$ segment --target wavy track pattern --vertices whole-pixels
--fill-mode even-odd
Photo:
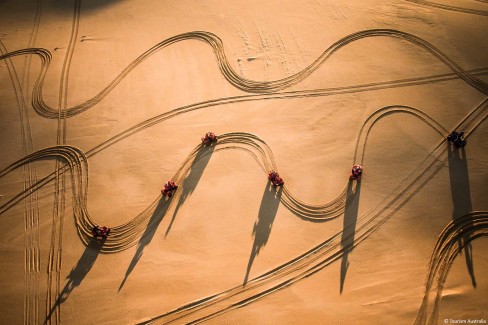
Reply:
[[[433,152],[414,170],[401,181],[399,186],[394,190],[374,208],[358,218],[354,243],[348,246],[341,246],[341,238],[343,230],[302,255],[248,282],[245,287],[237,286],[228,290],[185,305],[163,314],[141,322],[138,324],[169,323],[199,323],[213,318],[256,301],[272,293],[287,287],[300,280],[312,275],[325,267],[338,260],[346,253],[365,240],[392,216],[434,176],[444,167],[447,160],[445,140],[443,139],[435,148]],[[468,138],[488,116],[488,98],[465,117],[456,127],[465,130]]]
[[[312,274],[341,257],[344,252],[352,247],[341,248],[337,242],[341,232],[312,250],[294,260],[251,281],[244,288],[240,286],[220,294],[187,306],[153,319],[152,321],[161,320],[165,322],[175,320],[182,321],[181,317],[192,316],[196,312],[205,312],[204,316],[197,319],[202,320],[217,316],[222,313],[247,304]],[[78,149],[71,147],[65,146],[46,149],[28,156],[0,172],[1,177],[30,161],[48,157],[60,157],[67,163],[67,170],[72,170],[71,177],[73,185],[73,208],[78,231],[84,243],[88,243],[90,239],[89,231],[93,223],[89,218],[86,209],[86,190],[88,179],[88,166],[86,156]],[[427,160],[426,167],[417,170],[418,174],[411,174],[389,198],[390,202],[381,202],[382,209],[366,214],[372,218],[361,217],[360,225],[357,232],[358,238],[354,245],[365,239],[389,217],[398,210],[401,205],[392,210],[392,206],[401,198],[406,196],[406,200],[418,191],[419,187],[415,187],[420,181],[420,187],[424,184],[443,166],[443,162],[439,158],[445,150],[442,145],[442,141]],[[158,199],[139,215],[128,223],[113,228],[113,236],[110,236],[102,249],[103,252],[116,252],[133,245],[147,225],[147,219],[157,203]],[[251,153],[265,171],[276,166],[271,151],[262,140],[253,135],[241,133],[233,133],[222,136],[221,141],[222,146],[216,149],[232,148],[239,144],[241,148]],[[487,102],[485,101],[465,118],[461,125],[464,129],[476,122],[481,123],[486,117]],[[394,107],[380,109],[376,114],[376,118],[371,118],[366,121],[361,132],[367,134],[359,137],[365,141],[370,130],[379,118],[395,111]],[[417,116],[442,134],[444,128],[436,129],[436,122],[413,108],[403,107],[395,110]],[[185,176],[193,161],[192,159],[202,147],[198,146],[189,156],[174,177],[180,179]],[[433,173],[425,179],[421,179],[431,169],[435,169]],[[365,143],[356,147],[363,148],[361,156],[364,157]],[[238,298],[237,302],[227,303],[232,298]],[[407,191],[413,187],[414,191],[408,195]],[[437,163],[438,168],[432,168]],[[207,314],[207,309],[213,310]],[[216,311],[211,308],[218,307]],[[177,196],[172,199],[178,200]],[[224,307],[220,306],[223,302]],[[257,150],[258,154],[253,151]]]
[[[425,84],[432,82],[438,82],[455,79],[457,74],[444,74],[435,76],[409,79],[399,80],[388,82],[377,83],[345,87],[298,91],[274,94],[237,96],[206,101],[181,107],[165,113],[156,116],[127,129],[93,148],[85,153],[88,158],[123,140],[128,137],[155,125],[179,115],[206,108],[221,105],[233,103],[261,100],[283,99],[305,97],[328,96],[332,95],[376,90],[394,87],[400,87]],[[0,206],[0,214],[4,212],[17,203],[23,196],[18,195]],[[52,174],[35,183],[30,189],[38,188],[42,186],[47,182],[51,181],[54,174]],[[472,70],[474,74],[482,75],[488,72],[487,68]],[[27,190],[22,194],[27,196]]]
[[[172,44],[185,40],[200,40],[211,46],[216,57],[220,70],[227,81],[235,87],[244,91],[254,93],[270,93],[286,89],[304,80],[317,69],[335,52],[348,44],[361,39],[373,37],[389,37],[398,38],[420,47],[427,51],[446,65],[457,75],[467,83],[484,94],[488,94],[488,85],[479,79],[468,73],[451,60],[443,53],[430,43],[414,35],[396,30],[390,29],[373,29],[353,33],[337,41],[328,48],[313,62],[307,67],[293,75],[279,80],[264,82],[249,80],[238,75],[231,67],[226,57],[221,39],[209,32],[199,31],[181,34],[167,39],[157,44],[142,54],[132,62],[100,92],[89,100],[60,112],[47,105],[42,98],[42,91],[44,80],[52,57],[48,50],[39,48],[24,49],[8,53],[0,56],[0,60],[15,56],[30,54],[39,56],[42,64],[40,73],[33,90],[32,106],[42,116],[48,118],[66,118],[74,116],[92,107],[103,99],[114,88],[136,67],[146,59],[158,51]]]
[[[65,168],[60,169],[60,174],[70,170],[72,186],[73,211],[80,236],[85,244],[90,243],[91,229],[95,223],[90,218],[86,207],[88,179],[88,166],[87,157],[80,149],[69,146],[55,146],[35,152],[12,164],[0,172],[0,178],[14,170],[30,162],[51,157],[59,158],[67,164]],[[235,149],[247,151],[257,162],[265,173],[270,169],[278,170],[271,148],[263,140],[252,134],[235,132],[219,136],[215,151],[220,151],[226,149]],[[307,203],[294,196],[285,185],[281,201],[288,209],[301,218],[314,221],[326,221],[342,215],[344,209],[346,196],[346,186],[336,198],[324,204],[316,205]],[[102,247],[101,252],[117,252],[133,246],[143,233],[152,212],[159,202],[157,197],[146,209],[128,223],[113,227],[111,235]],[[361,129],[356,148],[354,157],[362,157],[358,161],[362,163],[369,133],[376,122],[385,116],[395,113],[411,114],[433,128],[442,136],[448,131],[426,114],[412,107],[404,106],[388,106],[377,111],[366,120]],[[198,145],[187,157],[172,179],[181,183],[195,162],[196,156],[200,159],[210,152],[201,154],[206,148]],[[41,180],[35,187],[22,192],[9,201],[0,206],[0,214],[7,210],[32,190],[36,190],[52,179],[52,175]],[[172,200],[167,200],[168,204],[179,199],[178,193]]]
[[[66,146],[48,148],[27,156],[0,172],[0,177],[26,163],[47,157],[61,158],[66,163],[57,172],[71,171],[71,181],[73,185],[73,210],[78,232],[83,242],[88,245],[90,238],[89,230],[93,224],[86,211],[88,172],[87,158],[128,137],[146,128],[178,115],[206,107],[242,101],[330,95],[340,93],[381,89],[387,87],[405,86],[453,79],[452,73],[431,78],[416,78],[386,83],[379,83],[349,87],[271,94],[297,84],[309,76],[337,50],[354,41],[369,37],[396,37],[423,48],[450,68],[456,76],[484,94],[488,94],[488,85],[469,72],[464,70],[431,44],[416,36],[395,30],[379,29],[358,32],[345,37],[332,45],[308,67],[290,77],[268,82],[258,82],[242,78],[233,71],[225,57],[222,41],[213,34],[205,32],[195,32],[178,35],[157,44],[140,56],[130,64],[96,96],[83,103],[59,112],[45,104],[42,98],[43,82],[51,61],[51,55],[48,50],[32,48],[3,54],[0,59],[7,59],[14,56],[36,54],[41,60],[41,71],[33,89],[32,104],[38,113],[47,118],[66,118],[74,116],[92,107],[100,101],[138,65],[157,51],[173,43],[190,39],[204,41],[212,47],[221,71],[226,79],[237,88],[247,92],[258,93],[258,95],[239,96],[208,101],[186,106],[152,118],[125,131],[89,151],[86,155],[77,148]],[[316,272],[341,257],[350,247],[339,248],[337,241],[341,232],[299,257],[251,281],[244,287],[237,287],[190,304],[149,320],[151,322],[182,320],[189,317],[197,322],[215,317],[222,313],[252,302]],[[441,142],[429,156],[411,173],[400,184],[389,196],[374,209],[361,218],[361,224],[357,231],[358,237],[354,246],[366,238],[392,215],[442,167],[439,162],[444,151]],[[117,252],[132,246],[147,226],[148,217],[159,202],[157,198],[151,205],[128,223],[113,228],[113,233],[102,248],[104,253]],[[253,135],[241,133],[232,133],[223,136],[218,150],[234,148],[247,151],[255,158],[265,171],[275,165],[271,151],[263,141]],[[325,220],[339,216],[344,206],[344,191],[334,200],[323,205],[309,205],[295,198],[285,186],[283,204],[300,217]],[[365,147],[370,129],[379,118],[394,111],[384,107],[375,117],[370,117],[363,126],[356,147],[355,157],[363,159]],[[465,129],[471,128],[467,136],[486,118],[485,111],[487,106],[485,101],[465,118],[460,125]],[[53,180],[53,173],[42,179],[0,207],[1,214],[26,195]],[[442,134],[446,130],[420,111],[413,108],[405,107],[398,109],[418,117]],[[179,180],[185,177],[200,148],[196,147],[174,177]],[[179,198],[174,197],[167,205]]]

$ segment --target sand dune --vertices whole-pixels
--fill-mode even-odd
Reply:
[[[487,1],[376,1],[337,3],[326,1],[266,2],[251,4],[237,2],[83,1],[64,3],[40,1],[34,3],[23,1],[0,3],[0,89],[1,107],[0,212],[2,219],[1,322],[8,324],[161,324],[171,323],[306,324],[393,323],[435,324],[469,320],[486,321],[487,217],[486,193],[488,189],[486,125],[488,114]],[[452,130],[463,131],[468,146],[458,149],[445,139]],[[110,226],[111,232],[105,240],[94,240],[90,231],[96,224]],[[160,190],[166,180],[174,180],[179,186],[172,198],[161,196]],[[365,166],[361,182],[348,179],[353,163]],[[274,169],[286,180],[283,186],[274,187],[266,177]],[[209,129],[217,133],[218,141],[208,147],[199,140]]]

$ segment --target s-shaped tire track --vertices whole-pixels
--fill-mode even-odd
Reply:
[[[467,78],[468,79],[467,81],[464,77],[465,81],[466,81],[472,85],[480,90],[480,88],[476,87],[476,82],[480,80],[476,80],[476,78],[474,79],[468,80],[471,78]],[[472,82],[470,83],[469,81],[470,81]],[[467,76],[469,77],[469,75]]]
[[[80,104],[66,109],[60,113],[46,104],[42,97],[43,82],[51,60],[51,55],[48,50],[39,48],[22,49],[0,56],[0,60],[19,55],[34,54],[41,58],[41,70],[33,90],[32,104],[35,110],[42,116],[49,118],[58,118],[60,114],[64,118],[72,117],[92,107],[103,99],[114,88],[135,68],[146,59],[155,53],[169,45],[186,40],[197,40],[205,42],[212,47],[215,56],[220,70],[227,81],[235,87],[246,92],[266,94],[286,89],[304,80],[317,69],[335,52],[348,44],[361,39],[373,37],[389,37],[401,39],[426,50],[452,70],[457,75],[467,83],[481,92],[488,95],[488,85],[463,69],[434,46],[421,38],[411,34],[391,29],[371,29],[357,32],[344,37],[333,44],[328,48],[313,62],[308,66],[295,74],[285,78],[273,81],[254,81],[242,77],[232,69],[225,55],[222,40],[212,33],[200,31],[185,33],[171,37],[157,44],[142,54],[132,62],[100,92],[92,98]]]
[[[273,270],[262,276],[252,280],[249,285],[242,289],[241,287],[237,288],[237,292],[228,292],[222,293],[220,298],[216,301],[215,296],[204,300],[210,302],[210,304],[200,305],[192,305],[198,307],[197,312],[208,306],[214,307],[217,302],[224,302],[244,292],[248,294],[249,298],[243,299],[233,304],[204,317],[214,317],[221,313],[246,304],[294,282],[299,280],[299,279],[310,275],[336,260],[345,249],[350,249],[353,247],[344,247],[339,252],[332,255],[332,259],[330,257],[323,260],[318,259],[323,256],[317,254],[318,251],[322,250],[335,239],[337,239],[340,233],[312,250],[277,269]],[[77,229],[82,237],[88,238],[90,236],[89,231],[90,227],[93,225],[87,217],[88,217],[87,213],[83,210],[82,206],[86,206],[86,191],[80,190],[81,195],[77,195],[75,190],[73,192],[74,212],[77,225],[81,225]],[[83,156],[81,152],[79,152],[73,155],[72,152],[77,150],[70,148],[63,148],[66,152],[59,150],[60,148],[55,147],[47,149],[40,156],[44,157],[48,154],[61,156],[67,161],[70,168],[78,168],[77,172],[72,173],[72,182],[76,183],[74,175],[77,174],[82,175],[81,161],[85,164],[87,169],[86,157]],[[133,221],[131,221],[132,225],[127,224],[119,227],[121,229],[114,228],[114,237],[118,237],[120,238],[114,238],[114,242],[121,239],[121,237],[127,237],[128,233],[139,233],[140,237],[140,231],[133,231],[135,230]],[[268,290],[260,290],[262,285],[269,285],[270,283],[278,278],[295,273],[299,272],[303,271],[286,281],[282,282]],[[24,158],[24,161],[19,161],[0,173],[0,177],[5,174],[18,167],[30,159],[36,159],[40,158],[33,156]],[[382,116],[391,112],[386,108],[379,110],[376,119],[368,119],[371,126],[367,128],[367,134],[376,120]],[[234,134],[232,136],[237,136],[237,140],[241,137],[241,142],[254,143],[250,140],[256,139],[256,136],[244,136],[244,134]],[[268,164],[264,163],[263,166],[265,170],[275,166],[273,158],[266,159],[262,158],[264,162],[268,161]],[[73,189],[79,188],[80,189],[86,188],[87,176],[84,186],[83,183],[84,177],[78,176],[78,186],[73,186]],[[186,174],[183,167],[182,167],[175,177],[179,177]],[[258,148],[260,148],[261,156],[266,155],[267,149],[261,148],[258,144]],[[415,115],[417,110],[408,107],[407,112]],[[479,111],[479,107],[467,116],[466,120],[469,120],[470,116]],[[406,192],[405,189],[398,194],[393,202],[396,200]],[[136,222],[135,224],[141,230],[141,222]],[[431,121],[427,123],[434,127],[435,121]],[[191,315],[195,311],[194,307],[187,315]],[[427,119],[422,114],[418,114],[421,119]],[[252,294],[253,293],[250,289],[258,290],[258,293]],[[227,143],[226,136],[224,136],[223,142]],[[362,240],[368,236],[363,236],[358,237]],[[418,177],[414,179],[414,183],[420,178]],[[366,128],[364,127],[361,130],[362,134]],[[113,249],[114,247],[108,246],[107,249]],[[366,141],[367,136],[361,137]],[[258,283],[264,279],[268,281]],[[142,230],[144,227],[145,223],[142,223]],[[191,158],[186,160],[191,163]],[[326,253],[331,251],[329,248]],[[316,264],[311,266],[314,261]],[[198,146],[194,151],[196,153]],[[420,187],[427,182],[425,181]],[[179,309],[178,314],[182,311]],[[179,314],[178,319],[182,316]],[[368,124],[367,120],[364,124]],[[412,195],[417,191],[413,191]],[[291,271],[289,267],[293,267]],[[231,142],[229,143],[234,143],[238,141]],[[83,220],[85,223],[83,226]],[[436,150],[440,147],[439,145]]]
[[[93,148],[87,152],[87,157],[90,157],[125,139],[132,135],[179,115],[210,107],[227,104],[260,100],[286,99],[290,98],[311,97],[326,96],[376,90],[394,87],[401,87],[425,84],[433,82],[438,82],[456,79],[457,75],[451,73],[427,77],[399,80],[372,84],[333,88],[286,92],[274,94],[236,96],[206,101],[181,107],[173,110],[169,112],[163,113],[129,128]],[[7,210],[28,194],[26,189],[24,192],[16,196],[0,206],[0,214]],[[34,190],[53,180],[54,173],[43,178],[31,186],[30,190]],[[480,69],[472,70],[472,73],[478,75],[486,74],[488,70],[486,67]]]
[[[304,254],[248,282],[245,287],[237,286],[228,290],[182,306],[163,314],[141,322],[138,324],[166,323],[176,322],[181,323],[199,323],[213,318],[230,311],[247,305],[288,286],[317,272],[334,262],[340,259],[345,252],[349,251],[366,239],[392,216],[443,168],[447,159],[446,153],[445,139],[443,139],[426,159],[402,181],[400,185],[374,208],[358,219],[356,232],[353,234],[356,238],[353,244],[342,247],[340,241],[343,230]],[[487,118],[488,100],[485,100],[461,121],[456,128],[466,130],[466,138]]]
[[[24,195],[26,194],[26,192],[18,195],[0,207],[0,213],[4,212],[9,208]],[[294,210],[294,212],[300,215],[300,213],[297,213],[297,209],[293,209],[292,204],[297,202],[302,203],[297,200],[296,200],[290,195],[291,199],[289,200],[293,203],[290,204],[285,201],[284,203],[289,209],[291,206],[291,210]],[[35,184],[35,188],[38,188],[46,183],[50,181],[50,177],[48,176],[44,178],[37,184]],[[337,206],[336,207],[335,211],[340,211],[342,203],[338,202],[341,204]],[[102,147],[98,147],[95,151],[92,151],[92,154],[96,153],[97,151],[102,150]],[[307,211],[305,211],[306,212],[302,214],[306,217],[310,217],[313,218],[313,215],[307,215]],[[340,195],[338,200],[336,202],[341,199],[342,195]],[[157,200],[153,202],[153,205],[157,203]],[[83,193],[85,191],[80,190],[80,193]],[[142,216],[141,214],[140,218],[144,218],[143,214]],[[147,211],[146,211],[145,214],[147,218]],[[369,121],[373,121],[373,119],[369,119]],[[131,135],[129,134],[125,134],[125,136]],[[387,110],[387,107],[382,110]],[[425,120],[425,117],[420,117]],[[334,206],[335,202],[334,201],[332,205]],[[116,139],[116,141],[121,141],[118,139]],[[306,210],[306,206],[305,205],[305,209],[301,210]],[[363,134],[362,130],[360,134]],[[287,196],[289,195],[285,195],[285,199]],[[91,226],[94,223],[90,223]],[[147,125],[148,124],[144,125],[146,127]],[[413,108],[409,109],[413,110]],[[358,139],[358,141],[362,141],[360,140]],[[356,147],[358,148],[358,144]],[[287,190],[287,194],[289,193]],[[169,118],[168,116],[165,117]],[[160,119],[159,121],[156,122],[160,122]],[[361,155],[364,156],[364,154]],[[379,111],[378,114],[380,113]],[[431,124],[433,123],[432,121]],[[357,157],[357,152],[356,155]]]
[[[61,175],[68,169],[76,179],[76,183],[72,183],[75,221],[84,244],[88,244],[91,237],[90,230],[94,223],[89,217],[86,207],[88,177],[82,175],[88,175],[88,167],[87,158],[79,149],[68,146],[56,146],[58,147],[47,148],[24,158],[11,165],[0,173],[0,178],[14,169],[30,161],[50,156],[58,156],[70,162],[64,170],[60,170]],[[219,136],[219,141],[216,146],[217,150],[230,149],[237,149],[244,150],[251,154],[261,167],[264,173],[272,169],[277,170],[276,163],[271,148],[257,136],[251,134],[235,132]],[[345,205],[346,193],[345,189],[334,199],[327,203],[319,205],[306,203],[298,199],[285,187],[281,200],[286,207],[296,215],[306,220],[325,221],[338,217],[342,214]],[[111,235],[103,245],[101,252],[116,252],[132,246],[140,237],[153,209],[159,203],[157,198],[151,205],[135,218],[124,225],[113,227]],[[406,113],[411,114],[422,120],[442,134],[448,133],[432,119],[422,112],[414,108],[405,106],[389,106],[379,110],[366,121],[359,134],[369,133],[374,123],[387,114],[396,113]],[[201,151],[205,149],[198,145],[189,155],[178,170],[173,178],[179,183],[185,178],[195,161],[195,157],[203,157]],[[368,135],[360,137],[364,143],[362,150],[363,155]],[[73,170],[73,166],[80,166],[81,169]],[[358,142],[355,152],[356,157],[359,146]],[[172,201],[179,200],[177,195]],[[53,154],[58,150],[59,154]],[[1,212],[5,211],[3,206]]]
[[[184,106],[156,116],[127,129],[93,148],[86,153],[88,158],[107,148],[132,135],[166,120],[177,116],[189,112],[219,105],[260,100],[285,99],[290,98],[311,97],[324,96],[376,90],[394,87],[401,87],[425,84],[432,82],[438,82],[456,79],[458,75],[451,73],[426,77],[398,80],[393,81],[334,88],[320,89],[301,91],[285,92],[274,94],[236,96],[206,101]],[[17,203],[23,196],[18,194],[0,207],[0,214],[4,212]],[[32,186],[31,188],[39,188],[51,180],[52,174],[45,177]],[[488,73],[486,68],[472,70],[473,74],[480,75]],[[44,60],[48,60],[49,52],[40,51],[39,56]],[[24,192],[23,195],[28,195]]]

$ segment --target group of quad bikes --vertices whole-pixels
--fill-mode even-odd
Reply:
[[[447,141],[452,143],[457,148],[464,147],[467,143],[464,137],[464,132],[452,131],[447,137]],[[104,240],[108,237],[111,229],[105,226],[94,225],[92,229],[92,234],[94,239],[99,240],[99,239]],[[162,195],[166,197],[171,198],[179,186],[174,181],[170,180],[165,183],[163,188],[161,191]],[[268,179],[275,187],[284,185],[284,180],[279,176],[278,172],[271,170],[268,174]],[[204,137],[201,138],[202,146],[209,146],[217,142],[217,137],[215,133],[211,132],[207,132]],[[351,174],[349,178],[351,180],[360,181],[363,171],[363,167],[356,163],[352,168]]]

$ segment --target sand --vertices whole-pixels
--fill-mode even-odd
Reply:
[[[20,1],[0,2],[0,224],[4,234],[0,240],[0,324],[149,324],[203,322],[214,324],[436,324],[487,319],[488,149],[488,4],[484,1],[289,1],[244,2],[240,1]],[[466,131],[467,146],[458,150],[444,139],[453,129]],[[90,230],[94,223],[112,228],[106,241],[93,241]],[[160,196],[164,182],[173,179],[180,185],[172,199]],[[284,187],[272,187],[266,176],[274,168],[285,181]],[[365,166],[361,182],[348,180],[354,163]],[[218,143],[204,148],[200,139],[210,130],[218,135]]]

